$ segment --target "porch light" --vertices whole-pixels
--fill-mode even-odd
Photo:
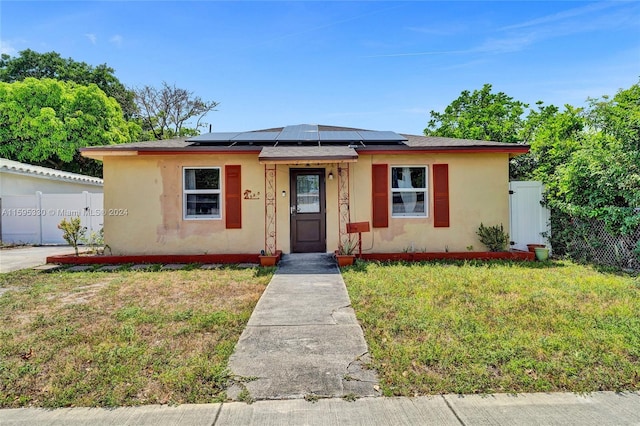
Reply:
[[[333,171],[330,171],[328,175],[328,179],[331,180],[335,179],[334,178]]]
[[[282,197],[286,197],[286,192],[284,189],[281,194],[282,194]]]

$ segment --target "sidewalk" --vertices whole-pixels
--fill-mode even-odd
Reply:
[[[351,307],[345,284],[332,256],[328,254],[290,254],[284,256],[275,274],[256,306],[229,361],[229,370],[240,380],[227,391],[229,398],[245,400],[248,396],[254,400],[351,396],[355,397],[378,396],[376,371],[363,369],[363,364],[368,361],[368,349],[360,326]]]
[[[92,408],[78,408],[51,410],[36,409],[32,408],[0,410],[0,426],[41,425],[45,426],[80,425],[102,426],[113,425],[163,426],[167,425],[302,425],[464,425],[468,426],[481,425],[550,425],[621,426],[640,425],[640,393],[628,393],[598,392],[584,396],[563,393],[508,395],[502,394],[485,396],[473,395],[460,396],[452,395],[411,398],[363,398],[351,403],[340,399],[322,399],[314,403],[299,399],[294,400],[260,401],[250,404],[239,402],[197,405],[128,407],[112,409]]]

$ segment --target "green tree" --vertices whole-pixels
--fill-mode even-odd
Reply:
[[[432,111],[430,113],[431,118],[428,123],[427,127],[424,131],[425,135],[478,140],[486,140],[513,143],[521,142],[521,132],[524,126],[523,114],[529,105],[516,100],[502,92],[492,93],[492,84],[485,84],[481,90],[465,91],[447,107],[443,113]]]
[[[114,98],[121,106],[125,119],[130,120],[136,113],[136,108],[133,91],[128,89],[115,77],[113,69],[104,64],[93,67],[84,62],[78,62],[70,58],[65,59],[55,52],[39,53],[28,49],[20,52],[18,57],[12,57],[4,53],[0,57],[0,81],[9,83],[23,80],[29,77],[40,79],[47,78],[73,82],[83,85],[95,84],[104,91],[106,95]]]
[[[621,90],[612,98],[590,99],[588,108],[578,113],[572,110],[574,122],[582,121],[580,132],[576,128],[568,135],[563,135],[555,141],[546,139],[541,135],[531,149],[540,156],[536,175],[547,184],[547,197],[551,206],[573,216],[590,218],[594,217],[604,220],[612,233],[627,233],[635,231],[640,225],[640,192],[640,86],[636,84],[629,89]]]
[[[87,146],[124,143],[136,140],[140,132],[139,126],[124,119],[120,105],[94,84],[85,86],[70,82],[64,82],[48,78],[38,79],[31,77],[12,83],[0,83],[0,156],[14,160],[40,164],[58,169],[79,172],[87,172],[97,176],[101,176],[101,167],[85,159],[77,164],[73,161],[79,159],[78,148]]]

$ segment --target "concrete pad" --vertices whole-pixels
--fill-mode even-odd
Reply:
[[[46,264],[46,258],[55,255],[74,254],[74,249],[70,246],[29,246],[24,247],[5,249],[0,250],[0,273],[5,273]],[[88,250],[80,247],[79,252],[84,252]]]
[[[38,266],[31,268],[36,271],[47,272],[52,272],[63,268],[62,267],[61,265],[53,264],[47,264]]]
[[[565,425],[569,424],[584,425],[640,425],[640,393],[628,393],[618,394],[611,392],[598,392],[586,395],[579,395],[567,393],[538,393],[514,395],[500,394],[483,396],[479,395],[466,395],[462,396],[446,395],[445,399],[464,424],[473,425],[483,424],[510,425],[516,424],[521,425]]]
[[[222,404],[204,404],[196,405],[162,406],[158,405],[135,407],[124,407],[112,409],[96,408],[73,408],[49,410],[30,408],[0,410],[0,425],[4,426],[33,425],[63,426],[72,425],[94,425],[98,426],[119,425],[158,426],[165,425],[208,426],[214,424],[215,419],[219,412]]]
[[[361,396],[375,396],[379,393],[374,388],[378,383],[375,371],[363,369],[362,365],[369,361],[366,343],[357,337],[362,333],[360,326],[356,324],[351,325],[280,327],[248,327],[238,343],[233,357],[232,370],[235,375],[246,377],[257,377],[259,379],[243,383],[251,396],[258,399],[302,398],[306,395],[313,394],[326,397],[341,396],[351,393]],[[230,389],[229,396],[235,398],[234,391]]]
[[[350,300],[342,277],[338,275],[318,274],[314,275],[277,275],[277,279],[273,279],[261,297],[248,323],[249,326],[324,324],[329,325],[338,323],[357,324],[354,311],[350,307]]]
[[[76,265],[71,267],[70,267],[65,270],[67,272],[84,272],[90,270],[91,270],[95,267],[92,265]]]
[[[401,425],[460,425],[454,414],[450,411],[442,397],[424,397],[415,399],[403,398],[365,398],[350,402],[339,399],[321,399],[316,402],[310,402],[303,400],[268,401],[259,401],[250,405],[239,402],[224,404],[215,425],[303,425]]]
[[[98,271],[103,272],[112,272],[122,268],[122,265],[105,265],[96,270]]]
[[[200,266],[200,269],[208,270],[212,270],[219,269],[224,265],[221,264],[204,264]]]
[[[153,265],[154,264],[134,264],[136,265],[132,265],[129,269],[133,271],[142,271],[150,269]]]
[[[185,268],[186,266],[186,264],[166,264],[162,266],[161,270],[180,270]]]

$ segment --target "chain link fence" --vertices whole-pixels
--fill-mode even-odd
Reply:
[[[613,235],[607,231],[604,221],[596,219],[587,220],[573,219],[571,235],[567,242],[567,255],[579,261],[611,266],[634,271],[640,271],[640,229],[629,235]]]

